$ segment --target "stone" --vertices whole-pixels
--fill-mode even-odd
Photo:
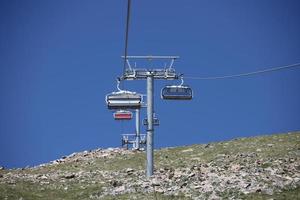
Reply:
[[[165,171],[165,169],[161,168],[159,169],[159,173],[164,173]]]
[[[73,173],[69,174],[64,175],[65,180],[66,179],[70,179],[75,178],[75,174]]]
[[[115,180],[111,180],[110,183],[113,187],[117,187],[122,185],[122,182]]]
[[[45,180],[49,178],[45,175],[41,175],[39,178],[43,180]]]
[[[262,190],[262,192],[269,195],[273,195],[274,191],[273,193],[273,189],[269,189],[271,188]]]
[[[174,178],[179,178],[183,176],[183,172],[178,170],[175,170],[174,174]]]
[[[255,191],[258,193],[262,191],[262,190],[260,188]]]
[[[156,192],[162,194],[166,192],[161,188],[158,188],[157,190],[156,188]]]
[[[198,189],[202,187],[199,185],[194,185],[194,189]]]
[[[123,185],[118,187],[114,190],[116,193],[121,193],[125,191],[125,186]]]
[[[239,164],[235,164],[231,166],[231,170],[236,172],[240,170],[241,166]]]
[[[168,179],[172,179],[174,176],[174,172],[170,172],[168,175]]]
[[[152,187],[153,186],[160,186],[161,184],[159,183],[161,182],[156,179],[155,179],[151,180]]]
[[[129,168],[127,168],[126,171],[127,175],[129,175],[133,174],[134,170],[135,169]]]
[[[184,153],[188,152],[192,152],[195,151],[191,148],[183,150],[180,152]]]
[[[188,183],[186,182],[184,182],[180,184],[180,188],[182,188],[188,185]]]
[[[220,200],[221,198],[220,197],[216,195],[215,191],[213,191],[211,195],[210,195],[208,199],[211,200]]]
[[[217,154],[217,156],[215,157],[219,158],[223,158],[227,155],[223,154]]]

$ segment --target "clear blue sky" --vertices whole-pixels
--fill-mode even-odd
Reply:
[[[70,153],[97,148],[116,147],[120,146],[120,134],[134,132],[134,122],[117,122],[113,120],[111,112],[107,110],[104,99],[106,94],[116,90],[115,78],[122,73],[122,61],[120,57],[123,53],[126,11],[126,1],[72,0],[28,0],[24,1],[10,0],[1,0],[0,5],[0,164],[9,168],[31,166],[50,161]],[[178,55],[182,58],[176,63],[176,70],[188,76],[206,76],[225,75],[259,70],[267,67],[278,66],[300,62],[300,2],[296,0],[254,0],[250,1],[230,0],[205,0],[193,1],[155,0],[147,1],[133,0],[129,41],[129,55]],[[219,80],[186,80],[185,83],[193,87],[195,98],[190,102],[164,101],[159,98],[159,91],[165,85],[173,82],[161,81],[155,82],[155,109],[162,124],[155,131],[155,148],[225,140],[233,138],[300,130],[300,69],[296,68],[283,71],[249,77]],[[133,81],[126,83],[127,89],[145,93],[145,81]]]

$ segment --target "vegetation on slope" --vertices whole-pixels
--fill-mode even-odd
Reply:
[[[7,170],[0,170],[0,199],[135,199],[216,199],[220,198],[229,199],[299,199],[300,187],[300,132],[249,138],[241,138],[223,142],[172,148],[167,148],[155,151],[155,175],[147,180],[144,174],[146,156],[144,152],[137,152],[119,149],[100,149],[73,154],[49,163],[32,168]]]

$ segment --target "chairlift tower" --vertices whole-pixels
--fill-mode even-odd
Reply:
[[[147,130],[146,149],[147,161],[146,176],[149,177],[153,175],[153,166],[154,160],[153,162],[154,141],[153,143],[154,131],[153,115],[154,107],[154,100],[153,96],[154,90],[154,80],[156,79],[169,80],[173,80],[178,79],[181,75],[176,74],[175,70],[173,66],[174,61],[180,57],[178,56],[126,56],[126,59],[123,55],[122,58],[126,60],[128,66],[120,80],[147,80]],[[129,61],[134,59],[135,60],[139,59],[154,60],[160,59],[165,60],[171,60],[170,65],[166,68],[153,69],[145,68],[132,68]]]

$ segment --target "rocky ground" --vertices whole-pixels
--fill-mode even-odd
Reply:
[[[99,149],[72,154],[51,162],[31,168],[5,170],[0,168],[0,199],[113,199],[300,199],[300,132],[282,134],[260,137],[242,138],[224,142],[163,149],[155,151],[155,169],[154,176],[149,179],[145,178],[145,152],[131,151],[117,148]]]

